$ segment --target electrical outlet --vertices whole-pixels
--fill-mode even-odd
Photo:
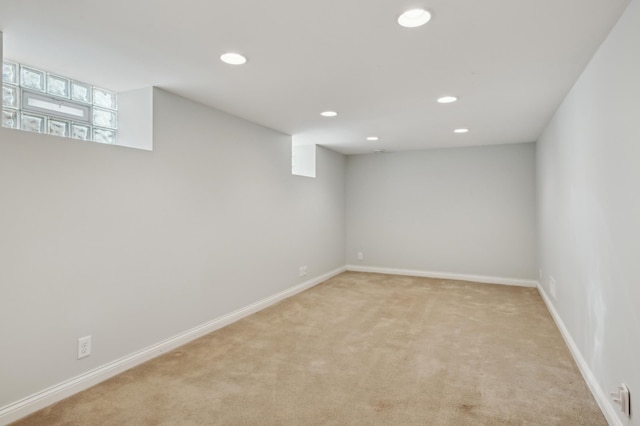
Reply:
[[[87,357],[91,354],[91,336],[84,336],[86,337],[79,338],[78,341],[78,359],[81,359]]]
[[[554,277],[553,276],[549,276],[549,291],[551,295],[555,300],[556,297],[556,281]]]
[[[300,266],[299,269],[299,276],[302,277],[307,275],[307,266]]]
[[[626,416],[630,417],[630,393],[628,388],[624,383],[619,385],[616,391],[610,393],[614,402],[619,405],[621,410]]]
[[[364,259],[364,255],[363,252],[357,252],[357,260],[362,261]]]

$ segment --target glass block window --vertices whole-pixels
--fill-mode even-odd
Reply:
[[[117,139],[118,114],[117,109],[117,96],[115,92],[44,71],[33,67],[5,60],[2,65],[2,126],[4,127],[108,144],[114,144]]]

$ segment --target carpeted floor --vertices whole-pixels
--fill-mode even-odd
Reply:
[[[311,289],[173,351],[21,420],[20,425],[607,425],[536,289],[412,277],[347,272]]]

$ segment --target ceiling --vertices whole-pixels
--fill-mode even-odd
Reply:
[[[366,153],[378,148],[390,151],[527,142],[535,141],[602,41],[622,13],[629,0],[243,0],[1,0],[0,5],[0,31],[4,32],[4,56],[10,59],[118,91],[156,86],[287,134],[294,135],[300,141],[316,143],[346,154]],[[401,28],[395,20],[405,10],[417,7],[427,8],[434,15],[429,23],[419,28]],[[243,53],[249,61],[243,66],[226,65],[218,57],[227,51]],[[457,95],[459,102],[443,105],[435,101],[442,95]],[[321,117],[318,113],[329,109],[340,113],[334,118]],[[469,134],[453,134],[454,128],[469,127]],[[366,136],[380,136],[380,141],[365,141]]]

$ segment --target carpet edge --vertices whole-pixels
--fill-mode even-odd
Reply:
[[[538,281],[533,280],[505,277],[498,277],[453,273],[415,270],[409,270],[380,267],[362,266],[350,264],[346,266],[347,271],[376,273],[396,275],[400,275],[444,279],[458,280],[483,283],[537,288]]]

